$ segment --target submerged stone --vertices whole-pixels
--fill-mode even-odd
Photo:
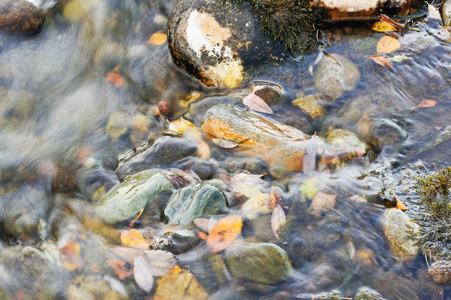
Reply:
[[[182,227],[186,226],[195,219],[203,217],[206,215],[213,215],[227,211],[227,201],[221,190],[215,186],[215,183],[221,180],[210,180],[191,186],[183,188],[175,193],[171,198],[164,212],[165,215],[169,223],[177,224]]]
[[[419,250],[420,230],[419,225],[415,223],[403,212],[400,209],[393,208],[387,209],[382,217],[382,225],[386,238],[390,245],[390,249],[395,256],[402,261],[408,263],[413,261],[417,257]]]
[[[30,33],[34,32],[38,30],[43,21],[44,16],[37,6],[30,1],[22,0],[2,0],[0,3],[0,30],[4,31],[13,32],[17,32]]]
[[[450,26],[451,24],[451,2],[450,0],[446,0],[443,4],[441,9],[443,24],[445,26]]]
[[[429,267],[428,271],[429,275],[433,278],[435,282],[440,283],[451,283],[451,261],[444,260],[440,260],[435,262]]]
[[[386,300],[386,298],[376,291],[375,290],[368,287],[360,287],[355,294],[353,299],[356,300]]]
[[[240,7],[225,1],[217,0],[206,0],[194,1],[186,0],[179,3],[168,20],[168,44],[174,63],[207,86],[212,87],[225,87],[234,88],[239,86],[250,68],[276,60],[283,60],[284,47],[274,42],[260,31],[260,25],[248,7]]]
[[[275,244],[267,243],[258,243],[254,244],[245,244],[225,251],[226,261],[230,271],[235,278],[242,279],[267,284],[274,284],[286,280],[293,274],[294,270],[288,257],[284,250]]]
[[[361,76],[360,72],[356,65],[350,59],[338,54],[325,54],[314,71],[314,80],[315,88],[321,93],[331,97],[334,101],[346,91],[352,91],[360,80]]]
[[[95,204],[95,210],[99,217],[109,223],[117,223],[137,216],[144,209],[143,215],[150,215],[158,220],[161,218],[161,214],[169,198],[175,189],[168,177],[176,175],[170,171],[153,169],[140,172],[129,177],[111,190]]]

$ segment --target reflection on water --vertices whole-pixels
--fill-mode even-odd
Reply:
[[[166,31],[167,17],[177,1],[133,1],[73,0],[62,1],[50,10],[40,31],[34,35],[0,34],[0,207],[2,228],[0,254],[0,294],[7,298],[43,298],[88,297],[144,298],[147,294],[134,283],[133,277],[112,270],[112,260],[116,259],[120,232],[127,224],[116,227],[102,223],[95,214],[90,200],[97,200],[118,181],[113,171],[117,156],[142,143],[155,132],[169,127],[158,103],[165,102],[175,120],[188,110],[185,100],[200,92],[203,96],[218,95],[218,91],[209,91],[173,66],[166,42],[148,42],[152,34]],[[411,178],[431,168],[432,162],[441,168],[449,158],[451,46],[420,22],[417,31],[406,31],[399,39],[403,47],[394,54],[386,54],[391,60],[391,70],[376,64],[368,57],[374,55],[377,42],[383,35],[361,27],[329,30],[328,40],[323,40],[325,52],[345,55],[359,67],[362,77],[356,89],[326,105],[327,116],[320,120],[313,120],[290,103],[298,96],[317,93],[308,70],[318,54],[305,55],[302,60],[280,67],[254,71],[255,78],[279,83],[285,88],[290,98],[286,105],[274,109],[277,121],[320,136],[335,128],[344,128],[355,132],[372,144],[379,156],[368,166],[350,165],[331,173],[313,171],[296,173],[277,181],[268,175],[262,181],[260,189],[269,193],[271,186],[278,186],[287,207],[288,229],[279,241],[272,233],[270,215],[245,222],[242,235],[247,242],[269,242],[278,244],[288,253],[295,271],[284,283],[271,285],[234,280],[220,255],[212,255],[202,242],[192,250],[177,256],[180,267],[191,271],[212,298],[253,298],[267,295],[309,297],[313,294],[338,290],[347,298],[362,286],[372,287],[390,299],[401,298],[445,299],[450,292],[433,282],[426,273],[427,267],[423,257],[401,264],[389,249],[379,221],[385,210],[384,201],[393,201],[392,190],[407,203],[409,215],[421,214]],[[165,166],[195,171],[202,180],[217,176],[228,169],[264,169],[261,163],[250,158],[237,168],[239,160],[212,148],[215,165],[200,158],[187,158],[172,165],[165,160]],[[302,186],[313,178],[323,193],[337,195],[333,207],[312,209],[311,198]],[[168,229],[161,223],[144,228],[150,241],[159,244],[186,245],[178,238],[168,235]],[[438,103],[433,107],[418,107],[419,103],[430,98]],[[187,156],[177,149],[182,159],[199,150],[198,139]],[[262,127],[261,131],[279,133],[275,128]],[[138,218],[134,227],[143,225]],[[251,85],[243,83],[244,92]],[[411,165],[419,159],[424,162]]]

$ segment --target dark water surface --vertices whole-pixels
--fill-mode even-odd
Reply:
[[[114,257],[111,248],[118,245],[117,232],[127,227],[122,224],[115,227],[87,221],[96,219],[92,211],[92,199],[120,181],[114,172],[117,156],[140,144],[156,132],[168,128],[169,123],[159,112],[159,101],[165,102],[171,110],[170,120],[177,120],[188,110],[187,99],[226,95],[232,91],[217,89],[209,90],[179,71],[173,64],[166,43],[147,42],[153,33],[166,32],[166,20],[177,1],[160,1],[72,0],[59,3],[47,17],[39,33],[29,36],[1,33],[0,38],[0,198],[1,222],[0,259],[0,294],[2,299],[97,298],[113,297],[151,299],[157,285],[148,294],[138,287],[132,277],[120,278],[105,261]],[[425,9],[410,23],[413,29],[400,34],[401,49],[384,55],[391,59],[391,69],[378,65],[369,57],[377,55],[376,46],[383,33],[373,32],[367,24],[331,29],[320,35],[324,52],[345,55],[358,66],[362,77],[356,88],[326,105],[327,115],[320,120],[313,120],[290,102],[303,95],[317,94],[309,67],[314,65],[318,53],[297,57],[283,66],[267,66],[253,70],[254,78],[281,84],[288,94],[287,104],[274,108],[276,120],[312,134],[323,136],[333,128],[343,128],[355,132],[372,144],[375,155],[371,162],[351,163],[334,171],[298,172],[277,180],[269,175],[264,177],[259,188],[268,193],[274,185],[282,191],[290,227],[278,241],[270,229],[270,215],[244,224],[242,236],[249,242],[269,242],[279,244],[288,254],[297,273],[281,284],[269,285],[237,281],[227,271],[221,276],[204,243],[177,257],[180,267],[190,270],[213,298],[295,297],[308,300],[310,295],[337,289],[345,299],[350,299],[360,286],[370,286],[389,299],[448,299],[451,295],[448,286],[434,284],[427,273],[427,264],[423,255],[408,263],[402,263],[391,253],[378,220],[395,192],[408,207],[407,216],[420,216],[424,211],[415,190],[415,176],[446,166],[449,158],[451,119],[451,46],[442,36],[439,26],[426,19]],[[306,186],[313,180],[322,184],[322,192],[337,195],[336,205],[329,212],[315,213],[310,212]],[[213,158],[221,163],[228,156],[210,145]],[[236,92],[250,93],[250,77]],[[423,100],[436,100],[434,107],[417,107]],[[99,171],[86,174],[79,171],[96,164]],[[365,205],[354,200],[356,195],[364,195]],[[163,222],[151,230],[162,233]]]

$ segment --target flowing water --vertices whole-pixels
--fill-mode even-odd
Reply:
[[[90,200],[102,185],[112,188],[119,180],[114,172],[117,156],[140,144],[157,131],[168,128],[169,123],[159,112],[159,101],[165,102],[171,110],[170,120],[178,120],[187,110],[186,99],[228,95],[231,91],[220,89],[208,89],[173,66],[166,42],[147,42],[154,33],[166,31],[167,19],[177,1],[72,0],[59,3],[51,9],[40,31],[32,35],[0,33],[0,193],[1,222],[0,263],[0,288],[2,297],[17,299],[94,297],[105,298],[109,290],[125,292],[130,298],[150,299],[131,277],[117,279],[116,273],[105,263],[118,241],[107,232],[124,229],[123,224],[115,228],[86,222],[92,212]],[[309,299],[310,295],[337,289],[348,300],[360,286],[370,286],[390,299],[401,298],[446,299],[451,296],[451,291],[433,282],[427,274],[427,262],[422,255],[407,263],[400,263],[390,251],[378,221],[386,205],[394,200],[392,190],[404,201],[412,218],[423,213],[415,187],[415,176],[445,166],[449,158],[451,113],[451,45],[443,37],[443,29],[426,18],[427,8],[410,21],[413,30],[400,34],[401,49],[387,55],[391,60],[391,69],[378,65],[368,57],[376,55],[376,46],[383,33],[373,32],[368,24],[348,25],[321,33],[322,52],[345,55],[359,67],[362,77],[356,88],[326,106],[327,116],[316,122],[290,104],[295,98],[316,93],[309,67],[314,65],[319,53],[295,57],[286,65],[253,70],[254,79],[278,83],[287,91],[289,101],[275,109],[275,120],[323,137],[330,129],[342,128],[354,131],[373,144],[375,154],[371,162],[351,163],[334,171],[299,172],[277,179],[268,175],[263,178],[261,189],[277,186],[282,192],[290,225],[282,240],[277,240],[270,229],[270,216],[245,223],[242,235],[248,242],[270,242],[279,244],[288,254],[297,272],[281,284],[265,285],[236,280],[227,272],[221,277],[204,244],[177,256],[181,268],[190,270],[213,298],[295,297]],[[323,192],[337,195],[336,205],[325,213],[309,212],[309,200],[301,186],[311,180],[321,182]],[[80,173],[87,161],[101,166],[100,171],[82,179]],[[251,85],[248,79],[237,92],[247,95]],[[227,154],[211,149],[217,160],[227,160]],[[423,100],[436,100],[434,107],[418,107]],[[357,195],[363,195],[369,203],[362,206]]]

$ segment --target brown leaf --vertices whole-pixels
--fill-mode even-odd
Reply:
[[[154,281],[153,276],[151,272],[150,267],[147,261],[144,257],[140,256],[136,256],[134,260],[134,279],[140,288],[149,293],[153,286]]]
[[[168,104],[164,101],[160,101],[158,104],[159,113],[160,115],[163,119],[167,119],[169,118],[171,114],[171,110]]]
[[[242,220],[241,216],[235,215],[230,215],[218,221],[209,234],[207,240],[207,244],[209,248],[212,253],[217,253],[223,250],[228,246],[234,242],[241,232],[242,224]]]
[[[160,45],[164,44],[167,40],[167,36],[165,33],[161,32],[156,32],[151,35],[147,42],[147,44],[152,45]]]
[[[120,238],[123,245],[126,246],[135,248],[140,249],[148,249],[149,247],[148,243],[147,242],[144,238],[137,230],[133,229],[131,230],[126,230],[122,231],[121,236]]]
[[[130,263],[126,261],[119,259],[109,259],[105,262],[109,265],[120,280],[123,280],[132,276],[133,276],[133,265]]]
[[[273,114],[274,113],[272,110],[263,99],[256,95],[252,93],[243,98],[243,103],[246,107],[255,111],[269,114]]]
[[[437,105],[437,101],[429,99],[427,100],[421,101],[418,105],[418,107],[435,107],[433,106]]]
[[[370,56],[371,59],[378,64],[385,67],[389,69],[391,69],[391,64],[388,58],[380,56]]]
[[[277,205],[280,205],[282,207],[284,207],[283,200],[281,194],[278,190],[273,187],[271,189],[270,197],[271,205],[271,209],[274,210]]]
[[[277,204],[273,211],[271,218],[271,227],[275,236],[278,238],[279,238],[278,231],[280,228],[286,224],[286,216],[284,211],[280,205],[278,204]]]
[[[386,15],[385,14],[381,14],[380,16],[380,20],[383,22],[387,23],[399,30],[401,30],[405,29],[405,24],[400,23],[395,21],[391,19]]]
[[[119,74],[112,72],[108,72],[106,76],[106,80],[112,83],[117,88],[122,86],[123,84],[123,79]]]
[[[396,50],[401,47],[401,43],[395,38],[388,36],[383,36],[379,41],[377,45],[377,52],[380,53],[387,53],[392,52]]]

